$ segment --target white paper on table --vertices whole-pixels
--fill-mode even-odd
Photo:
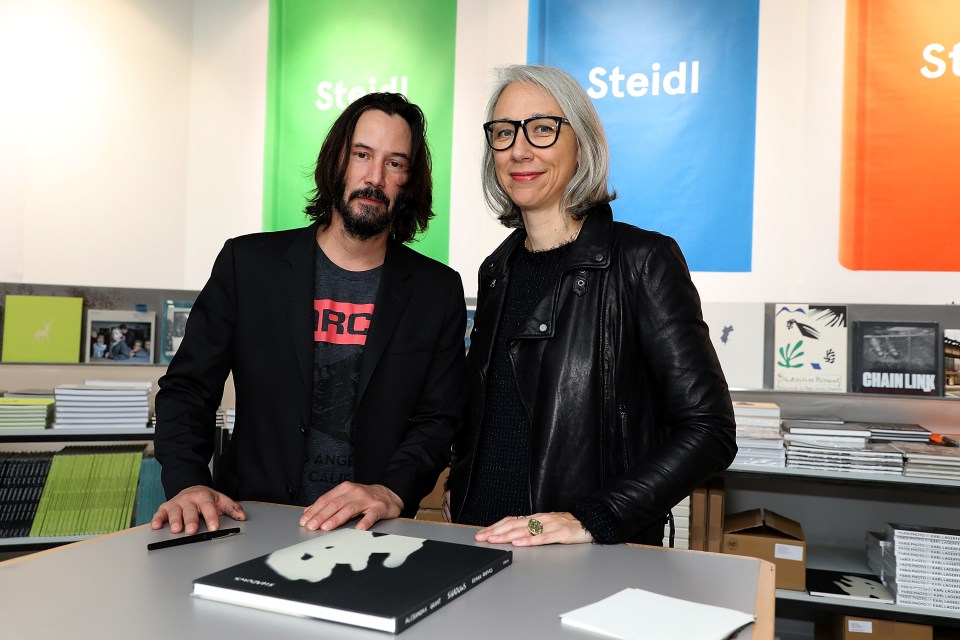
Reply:
[[[743,627],[755,621],[754,615],[726,608],[693,602],[661,595],[640,589],[628,588],[595,603],[561,614],[562,624],[623,640],[648,640],[652,638],[659,640],[724,640]]]

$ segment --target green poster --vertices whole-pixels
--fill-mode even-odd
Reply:
[[[434,213],[428,232],[411,245],[417,250],[443,262],[448,262],[456,11],[456,0],[408,0],[404,2],[313,0],[271,0],[265,152],[264,229],[277,230],[304,226],[308,222],[303,211],[314,185],[312,175],[320,145],[331,125],[351,100],[375,90],[401,92],[424,110],[428,124],[427,133],[433,161]]]

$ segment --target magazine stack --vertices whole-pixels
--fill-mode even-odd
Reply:
[[[147,428],[150,416],[149,400],[150,382],[139,385],[127,384],[90,383],[79,385],[64,385],[54,388],[55,404],[55,415],[54,428],[120,429],[135,428]]]
[[[736,401],[733,403],[736,425],[736,439],[738,450],[734,463],[776,467],[785,467],[784,445],[780,429],[780,408],[776,403]]]
[[[841,422],[833,423],[799,420],[784,420],[783,425],[786,448],[786,467],[791,468],[846,472],[855,472],[900,475],[903,469],[903,455],[888,442],[870,442],[871,431],[861,424]]]
[[[887,442],[870,442],[870,430],[861,424],[840,421],[826,422],[811,420],[783,420],[783,438],[786,443],[787,467],[794,469],[814,469],[822,471],[843,471],[900,475],[903,471],[903,455]]]
[[[888,589],[894,594],[897,604],[960,611],[960,530],[912,525],[889,523],[886,528],[886,539],[892,543],[892,552],[884,557],[884,575]]]

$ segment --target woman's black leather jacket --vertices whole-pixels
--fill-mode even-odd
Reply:
[[[538,302],[510,342],[509,351],[518,387],[532,424],[529,488],[531,512],[568,511],[581,500],[598,501],[612,513],[616,524],[616,540],[659,544],[666,513],[702,481],[731,464],[736,452],[734,418],[728,388],[701,314],[699,297],[680,249],[670,237],[613,221],[610,206],[594,206],[569,252],[559,284]],[[464,423],[455,441],[450,481],[453,520],[457,521],[464,505],[486,400],[485,393],[493,346],[510,273],[508,257],[521,246],[526,232],[517,230],[480,266],[478,298],[468,360],[468,398]]]

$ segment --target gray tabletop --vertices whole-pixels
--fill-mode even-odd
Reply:
[[[146,640],[167,640],[178,637],[248,639],[382,639],[390,634],[192,598],[192,579],[322,534],[305,530],[296,525],[301,509],[247,502],[248,521],[238,524],[244,532],[228,538],[148,552],[147,543],[172,537],[168,529],[155,532],[144,526],[0,563],[0,638],[7,640],[61,638],[96,640],[131,637]],[[758,623],[741,631],[736,640],[772,637],[774,592],[771,565],[748,557],[625,546],[575,545],[514,548],[514,564],[400,634],[406,640],[451,638],[470,640],[499,635],[506,638],[596,638],[600,636],[562,626],[559,615],[631,587],[756,614]],[[472,528],[406,520],[378,522],[374,530],[474,545]],[[220,526],[234,526],[228,518]]]

